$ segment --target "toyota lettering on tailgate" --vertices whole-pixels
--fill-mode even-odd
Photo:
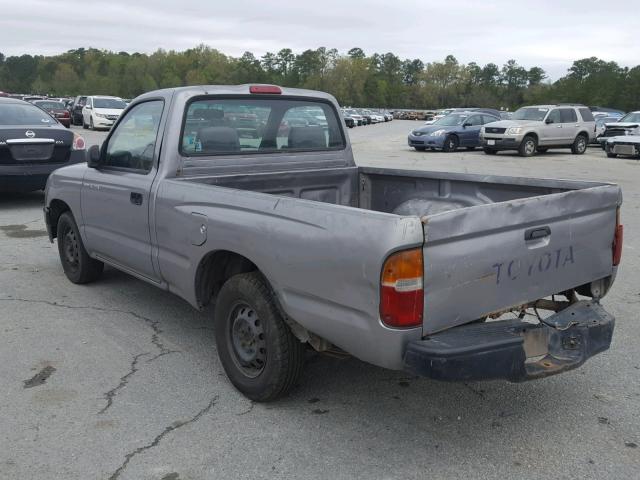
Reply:
[[[535,257],[524,259],[513,259],[507,262],[497,263],[492,266],[496,271],[496,285],[504,281],[513,281],[523,277],[530,277],[537,274],[541,274],[553,270],[559,270],[575,263],[574,257],[573,246],[558,249],[551,252],[547,252]]]

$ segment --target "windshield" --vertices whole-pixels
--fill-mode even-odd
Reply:
[[[549,110],[548,108],[526,107],[517,110],[512,116],[512,120],[523,120],[542,121],[545,117]]]
[[[117,109],[122,109],[126,108],[125,102],[119,99],[101,98],[94,98],[93,103],[94,101],[94,108]]]
[[[434,125],[447,126],[452,126],[461,125],[468,116],[469,115],[463,114],[450,114],[446,116],[439,119],[434,122]]]
[[[602,126],[606,123],[614,123],[619,121],[619,117],[597,117],[596,120],[596,125],[600,127],[601,126]]]
[[[56,123],[54,119],[41,109],[33,105],[23,104],[19,104],[6,104],[0,105],[0,125],[16,125],[35,126],[50,125]]]
[[[640,112],[633,112],[626,115],[621,119],[618,121],[623,122],[640,122]]]
[[[40,102],[34,102],[35,105],[43,109],[53,110],[56,109],[65,109],[65,105],[61,102],[51,101],[44,101]]]

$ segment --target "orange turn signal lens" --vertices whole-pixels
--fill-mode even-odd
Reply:
[[[423,256],[422,247],[395,253],[388,257],[384,264],[381,276],[381,292],[380,313],[383,323],[388,326],[398,328],[407,328],[421,326],[423,318],[424,297],[423,282]]]

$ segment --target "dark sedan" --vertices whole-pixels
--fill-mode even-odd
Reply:
[[[43,110],[47,112],[59,122],[66,127],[70,129],[71,120],[69,111],[63,102],[59,101],[45,100],[39,100],[37,101],[33,101],[32,103]]]
[[[461,147],[465,147],[470,150],[480,146],[479,135],[480,129],[483,125],[501,120],[498,116],[480,112],[456,112],[441,118],[429,125],[425,125],[412,131],[408,137],[408,145],[419,151],[423,151],[427,149],[435,150],[439,149],[445,152],[454,151]]]
[[[85,144],[84,139],[63,126],[46,112],[32,104],[16,99],[0,98],[0,192],[31,191],[43,189],[51,172],[60,167],[85,161]]]

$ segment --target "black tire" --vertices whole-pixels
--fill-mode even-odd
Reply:
[[[575,139],[571,147],[571,152],[577,155],[581,155],[585,153],[587,149],[589,140],[587,136],[583,134],[579,134]]]
[[[617,158],[618,155],[614,153],[610,152],[606,152],[607,157],[610,158]]]
[[[271,401],[286,394],[295,384],[302,372],[305,347],[293,334],[283,319],[277,307],[274,295],[261,274],[257,271],[233,276],[221,288],[215,306],[214,331],[219,357],[227,376],[236,389],[253,401],[262,402]]]
[[[91,282],[99,278],[102,273],[104,267],[103,263],[90,257],[84,247],[79,231],[72,214],[67,211],[62,214],[58,219],[57,228],[58,250],[62,266],[65,274],[70,281],[77,284],[82,284]]]
[[[484,147],[483,150],[485,154],[491,155],[495,155],[497,154],[497,150],[489,148]]]
[[[89,128],[91,130],[95,130],[95,129],[92,117],[90,117],[90,121]]]
[[[84,119],[84,115],[82,118],[82,125],[83,129],[87,129],[88,127],[89,126],[85,123]]]
[[[415,146],[417,147],[414,147],[416,151],[425,151],[426,149],[426,147],[421,147]]]
[[[537,139],[531,135],[526,135],[523,139],[518,149],[519,156],[528,157],[532,156],[536,153],[537,145]]]
[[[472,146],[469,146],[465,148],[469,151],[474,151],[476,147]]]
[[[459,145],[459,140],[457,136],[455,135],[449,135],[445,140],[442,148],[443,152],[455,152],[457,149]]]
[[[546,147],[537,147],[536,151],[539,153],[546,153],[548,150],[548,148]]]

